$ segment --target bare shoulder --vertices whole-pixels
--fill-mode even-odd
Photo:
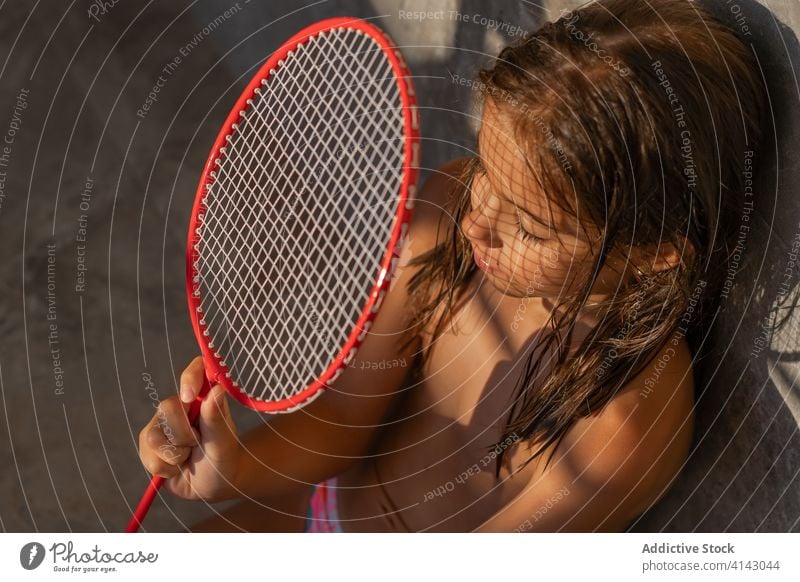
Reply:
[[[685,338],[676,333],[655,357],[600,412],[576,422],[569,430],[562,444],[566,459],[577,472],[577,479],[591,490],[596,488],[615,510],[606,525],[611,529],[621,528],[652,505],[664,495],[683,466],[692,442],[694,426],[694,388],[691,352]]]
[[[545,465],[540,459],[549,457],[550,451],[546,451],[520,473],[527,473],[522,490],[481,526],[479,531],[622,531],[639,515],[664,495],[683,466],[692,440],[694,395],[691,352],[683,337],[673,336],[656,356],[601,410],[574,423],[554,450],[551,463]],[[530,454],[522,448],[511,453],[521,459]]]

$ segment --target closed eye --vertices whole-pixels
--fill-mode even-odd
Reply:
[[[536,236],[536,235],[527,231],[522,224],[520,211],[517,207],[516,212],[518,233],[525,242],[536,244],[546,241],[548,239]],[[473,180],[477,175],[485,176],[486,172],[485,168],[480,157],[474,158],[473,165],[471,169],[471,176]]]
[[[545,241],[547,239],[539,237],[534,234],[527,231],[523,226],[520,218],[519,211],[517,211],[518,220],[517,221],[518,232],[522,239],[527,242],[538,243]]]

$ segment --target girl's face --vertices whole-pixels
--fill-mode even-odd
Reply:
[[[590,242],[599,243],[598,231],[579,228],[577,219],[564,212],[554,204],[548,204],[545,194],[540,191],[522,152],[515,142],[506,117],[487,99],[478,140],[479,165],[471,184],[471,212],[465,216],[461,226],[472,245],[475,262],[489,281],[504,294],[519,297],[539,297],[554,298],[579,290],[591,276],[594,265]],[[593,289],[589,301],[594,302],[613,296],[620,283],[622,269],[609,257]],[[543,131],[542,147],[550,147]]]

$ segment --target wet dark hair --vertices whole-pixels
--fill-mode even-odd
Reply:
[[[533,385],[544,364],[540,350],[528,348],[503,435],[497,442],[499,475],[505,444],[519,439],[538,446],[525,465],[561,439],[575,420],[599,410],[655,357],[676,332],[685,336],[696,353],[696,332],[706,325],[716,306],[736,244],[745,199],[743,169],[746,155],[757,159],[766,95],[751,50],[726,26],[694,2],[686,0],[601,0],[567,13],[503,50],[489,68],[480,71],[478,86],[512,125],[516,141],[528,157],[531,173],[551,203],[597,227],[602,235],[592,250],[596,260],[592,276],[577,294],[560,296],[537,347],[555,350],[551,371]],[[415,260],[420,268],[408,285],[417,309],[414,329],[432,329],[433,345],[465,298],[464,288],[476,271],[469,242],[459,226],[470,210],[470,184],[476,163],[465,166],[462,187],[453,190],[447,234],[433,250]],[[600,322],[570,356],[569,348],[576,321],[608,256],[626,246],[657,245],[671,242],[681,255],[679,265],[663,271],[642,269],[602,307]],[[559,147],[557,151],[542,140],[543,124]]]

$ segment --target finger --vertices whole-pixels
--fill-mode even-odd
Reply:
[[[177,447],[170,445],[164,445],[155,450],[159,458],[166,463],[173,466],[179,466],[184,464],[189,457],[192,451],[192,447]]]
[[[227,393],[221,384],[216,384],[202,403],[200,410],[198,425],[202,439],[204,453],[212,460],[219,461],[230,457],[231,451],[238,446],[238,440],[237,433],[228,402]]]
[[[173,396],[160,402],[153,420],[153,425],[149,436],[148,445],[156,447],[166,444],[178,447],[185,446],[196,446],[199,442],[199,433],[190,425],[187,415],[187,411],[190,406],[179,401],[177,397]]]
[[[186,436],[181,433],[178,433],[166,424],[165,417],[157,413],[153,418],[144,431],[144,438],[143,443],[148,448],[154,450],[162,450],[168,448],[174,448],[193,447],[198,445],[200,441],[200,435],[196,428],[190,426],[191,436],[189,439],[183,438],[179,439],[177,435]]]
[[[154,424],[146,430],[140,438],[140,449],[147,452],[148,457],[157,457],[164,462],[170,465],[181,465],[188,459],[192,452],[193,446],[181,446],[170,443],[165,434],[157,424]]]
[[[194,445],[181,446],[170,443],[163,431],[155,424],[145,435],[145,439],[146,448],[153,454],[163,461],[171,465],[179,465],[184,463],[188,458]]]
[[[180,398],[183,403],[192,403],[197,397],[202,388],[205,377],[205,370],[202,358],[198,356],[191,361],[181,375],[180,384]]]
[[[169,478],[174,476],[180,473],[180,467],[173,465],[166,462],[157,455],[155,451],[146,447],[140,447],[140,458],[142,463],[145,468],[151,475]]]
[[[165,479],[169,479],[181,473],[180,467],[161,462],[150,464],[144,464],[146,470],[153,476],[161,477]]]

